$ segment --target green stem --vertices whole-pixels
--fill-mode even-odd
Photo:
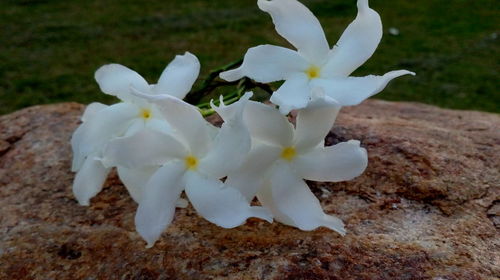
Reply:
[[[192,104],[196,104],[208,93],[221,86],[236,85],[238,81],[234,82],[218,81],[214,83],[214,82],[218,77],[220,73],[228,70],[240,65],[243,61],[243,57],[238,60],[230,63],[214,70],[212,70],[202,83],[199,89],[195,90],[190,93],[185,97],[185,101]]]
[[[215,110],[211,109],[208,109],[204,110],[200,109],[200,111],[203,117],[206,117],[211,115],[215,113]]]
[[[243,94],[245,90],[245,86],[239,86],[237,91],[231,93],[227,95],[223,96],[223,101],[225,105],[229,105],[236,102],[240,99]],[[210,102],[209,102],[201,104],[197,105],[197,106],[202,114],[203,118],[215,113],[215,110],[210,107]],[[213,102],[215,106],[221,106],[220,101],[218,98],[217,100]],[[241,80],[240,85],[244,84]],[[204,107],[209,107],[207,108],[202,108]]]
[[[271,85],[256,82],[246,77],[237,81],[229,82],[218,79],[220,73],[228,70],[240,65],[244,59],[240,59],[236,61],[223,66],[210,72],[208,76],[203,81],[201,85],[198,89],[193,91],[186,96],[185,101],[192,104],[196,104],[200,111],[204,117],[211,115],[216,112],[211,107],[209,102],[200,103],[204,96],[208,95],[219,87],[235,86],[236,90],[228,94],[223,96],[224,104],[228,105],[238,101],[245,92],[255,88],[259,88],[272,95],[273,91]],[[218,98],[214,101],[214,105],[220,106],[220,102]]]

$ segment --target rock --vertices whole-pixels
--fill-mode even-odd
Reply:
[[[7,279],[498,279],[500,275],[500,129],[500,115],[476,112],[444,110],[427,105],[370,100],[359,106],[343,109],[326,142],[330,144],[358,138],[368,150],[370,161],[366,173],[352,181],[341,183],[310,183],[311,188],[320,199],[326,212],[336,214],[345,221],[349,233],[344,237],[325,229],[305,232],[277,223],[270,224],[252,219],[237,229],[222,229],[200,218],[191,207],[177,211],[174,222],[152,249],[145,249],[145,243],[135,231],[133,221],[136,206],[115,175],[110,176],[103,191],[86,207],[79,206],[72,195],[71,186],[74,175],[70,171],[71,154],[69,140],[84,107],[73,103],[31,107],[0,118],[0,279]]]

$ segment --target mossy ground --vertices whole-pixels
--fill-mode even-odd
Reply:
[[[50,1],[46,0],[5,0],[0,2],[0,115],[31,105],[67,101],[86,103],[97,101],[112,103],[114,99],[101,93],[93,78],[93,73],[100,65],[112,62],[121,63],[139,72],[151,82],[155,81],[165,66],[174,56],[188,50],[198,56],[202,64],[202,79],[212,69],[240,58],[249,47],[264,43],[286,45],[285,41],[276,34],[269,16],[257,9],[256,0],[151,0],[147,1],[99,0]],[[443,107],[500,112],[499,70],[500,60],[498,37],[500,22],[498,1],[492,0],[421,0],[417,2],[402,0],[387,1],[372,0],[370,5],[380,13],[384,24],[384,37],[376,53],[355,75],[380,74],[396,69],[404,68],[417,72],[417,77],[403,77],[392,82],[384,92],[376,97],[388,100],[418,101]],[[355,0],[303,0],[305,4],[319,17],[330,43],[334,44],[344,29],[356,14]],[[401,34],[395,37],[387,32],[390,27],[398,28]]]

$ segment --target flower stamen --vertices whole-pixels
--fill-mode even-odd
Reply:
[[[191,155],[190,155],[185,158],[185,164],[187,169],[192,170],[196,170],[198,166],[198,159],[195,157]]]
[[[292,161],[295,158],[296,154],[296,149],[293,147],[287,147],[283,149],[281,155],[282,158],[288,161]]]
[[[140,117],[146,120],[150,119],[152,115],[152,113],[150,109],[142,109],[139,115],[140,115]]]
[[[312,65],[305,71],[307,75],[310,80],[312,79],[319,78],[320,76],[321,69],[318,67],[314,65]]]

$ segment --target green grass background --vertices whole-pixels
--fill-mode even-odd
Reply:
[[[212,69],[240,58],[249,47],[265,43],[286,45],[285,41],[276,34],[270,17],[257,9],[256,0],[148,0],[142,1],[104,0],[1,0],[0,5],[0,115],[31,105],[67,101],[86,103],[94,101],[109,103],[116,100],[101,93],[93,78],[94,71],[101,65],[112,62],[121,63],[139,72],[150,82],[154,82],[166,65],[174,56],[188,50],[198,56],[202,64],[201,80]],[[393,81],[377,99],[415,101],[451,108],[500,112],[499,65],[500,6],[498,0],[421,0],[417,1],[397,0],[371,0],[371,6],[379,12],[384,24],[384,37],[375,54],[366,64],[356,71],[354,75],[379,74],[402,68],[417,72],[417,77],[406,76]],[[321,22],[331,45],[335,43],[346,26],[354,19],[356,12],[355,0],[303,0],[305,4],[317,15]],[[390,26],[400,29],[400,36],[390,36],[387,31]]]

